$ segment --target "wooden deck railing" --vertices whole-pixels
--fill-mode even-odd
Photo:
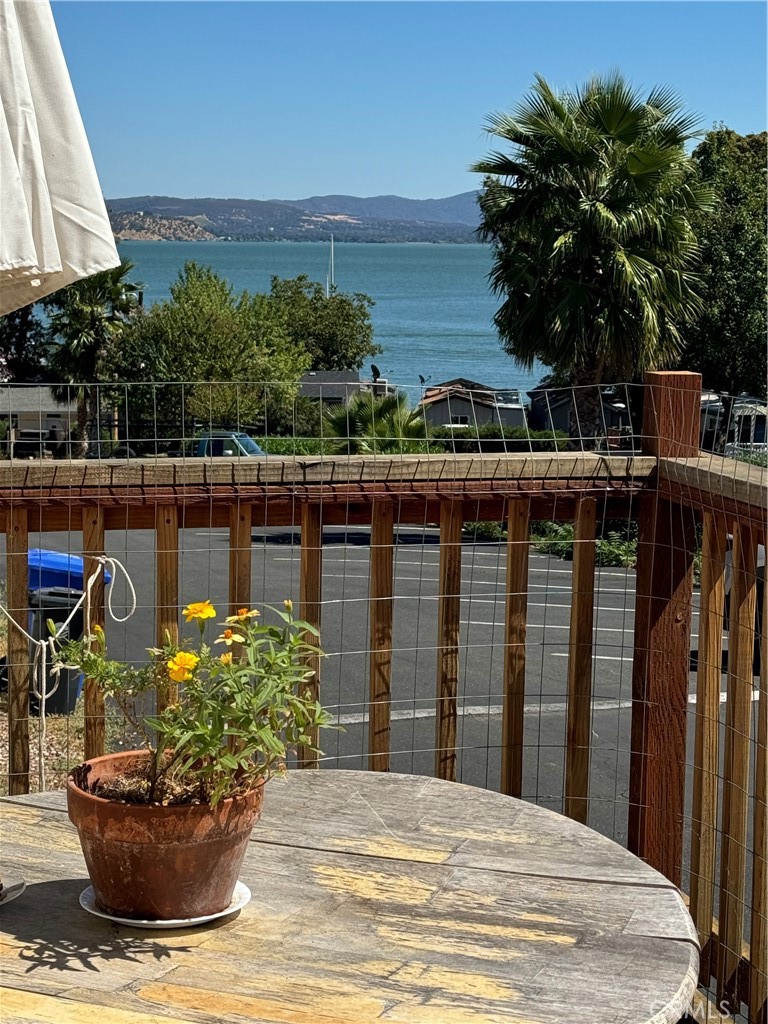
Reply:
[[[587,821],[590,802],[594,660],[595,554],[599,519],[631,515],[639,520],[629,765],[629,847],[680,885],[687,881],[691,910],[703,947],[701,982],[751,1024],[766,1022],[768,938],[768,680],[765,606],[762,612],[762,660],[755,694],[753,655],[759,545],[766,545],[766,471],[698,452],[699,378],[692,374],[649,374],[643,455],[597,454],[279,458],[227,461],[157,459],[125,462],[0,463],[0,522],[6,533],[8,607],[21,623],[27,614],[27,552],[29,531],[80,531],[87,568],[104,549],[107,530],[152,529],[156,532],[157,632],[179,629],[179,529],[218,527],[229,528],[229,604],[234,610],[251,602],[251,529],[258,526],[300,526],[300,615],[322,629],[323,587],[323,526],[370,525],[367,760],[371,770],[390,770],[395,526],[440,524],[435,699],[434,774],[455,779],[461,660],[462,523],[503,520],[507,526],[500,790],[522,796],[525,759],[531,752],[524,739],[530,521],[537,519],[571,520],[575,533],[567,676],[563,810],[578,821]],[[25,638],[13,627],[9,636],[10,793],[23,793],[29,788],[28,655]],[[105,748],[104,707],[94,687],[85,682],[85,750],[90,757]],[[697,529],[702,540],[696,703],[691,702],[689,669]],[[725,721],[721,722],[721,689],[728,550],[732,542],[733,580],[729,601]],[[91,622],[104,622],[103,587],[91,595]],[[692,718],[693,750],[686,748]],[[304,766],[318,764],[304,753]]]

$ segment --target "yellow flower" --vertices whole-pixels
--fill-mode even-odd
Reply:
[[[228,665],[232,664],[233,656],[231,652],[228,652],[221,655],[219,659],[222,665]]]
[[[180,651],[167,661],[166,664],[171,680],[175,682],[183,682],[192,678],[192,672],[199,661],[199,657],[193,653],[184,651]]]
[[[244,636],[236,633],[230,628],[224,630],[223,634],[216,639],[215,643],[224,643],[228,646],[230,646],[234,643],[244,643],[246,639]]]
[[[260,616],[260,612],[256,609],[250,610],[246,608],[240,608],[235,615],[229,616],[224,621],[228,623],[243,622],[247,619]]]
[[[286,610],[290,613],[293,609],[293,602],[289,599],[285,599],[284,602],[284,606]]]
[[[183,610],[186,622],[190,622],[194,620],[201,622],[209,618],[214,618],[217,612],[208,599],[202,602],[193,602],[189,604]]]

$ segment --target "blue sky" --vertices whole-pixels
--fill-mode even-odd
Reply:
[[[414,198],[443,197],[478,187],[478,177],[466,169],[491,147],[483,129],[489,112],[511,108],[523,97],[538,72],[559,88],[579,85],[591,75],[618,68],[639,88],[663,83],[675,87],[706,128],[721,120],[742,134],[766,128],[766,5],[762,2],[629,2],[356,2],[88,2],[56,0],[53,11],[105,195],[109,198],[139,194],[294,199],[333,193],[367,196],[392,193]]]

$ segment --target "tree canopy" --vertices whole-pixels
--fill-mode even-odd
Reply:
[[[47,364],[49,339],[46,327],[39,315],[39,302],[21,308],[0,317],[0,377],[3,381],[25,383],[44,383],[53,379]]]
[[[494,318],[503,346],[521,365],[530,369],[537,360],[579,385],[635,379],[643,370],[675,365],[683,346],[682,330],[702,308],[694,272],[698,251],[690,219],[712,206],[713,191],[693,177],[684,145],[693,137],[695,121],[672,90],[659,86],[643,97],[618,74],[590,79],[580,90],[558,93],[539,76],[531,92],[511,114],[501,113],[491,116],[488,131],[509,150],[494,152],[472,168],[486,176],[479,199],[482,217],[480,235],[495,247],[490,284],[503,301]]]
[[[139,415],[172,424],[184,416],[206,422],[264,428],[270,418],[295,398],[299,376],[311,365],[307,350],[293,342],[267,296],[244,292],[236,296],[231,286],[213,270],[188,261],[170,290],[170,299],[156,304],[135,319],[119,350],[115,350],[107,368],[107,379],[123,382],[157,381],[159,385],[128,389],[132,421]],[[184,382],[183,389],[177,384],[160,386],[160,382]]]
[[[374,303],[370,297],[361,293],[347,294],[334,289],[327,296],[323,286],[310,280],[305,274],[291,279],[271,278],[270,301],[283,317],[284,326],[293,343],[306,349],[310,353],[312,370],[359,370],[367,357],[379,354],[383,350],[373,342],[373,328],[370,311]]]
[[[50,341],[47,361],[52,380],[51,391],[57,401],[68,402],[74,393],[78,409],[75,434],[81,440],[98,437],[99,395],[98,382],[103,381],[106,362],[119,345],[132,317],[138,309],[138,285],[128,279],[135,266],[129,261],[123,259],[117,267],[98,273],[67,286],[43,300],[43,306],[49,318],[48,331]]]
[[[768,133],[742,136],[720,125],[708,133],[693,153],[693,162],[700,179],[717,190],[717,203],[713,210],[696,215],[694,225],[701,250],[701,290],[704,301],[700,316],[685,332],[686,342],[681,364],[684,368],[701,372],[705,387],[735,395],[744,392],[765,397],[768,369],[766,363],[766,267],[768,259],[766,212],[768,197],[766,186],[766,151]]]

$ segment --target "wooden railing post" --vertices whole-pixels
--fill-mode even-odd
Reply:
[[[301,509],[300,589],[299,605],[301,618],[317,629],[321,629],[322,587],[322,508],[320,504],[305,503]],[[315,700],[320,698],[320,657],[314,654],[307,656],[307,666],[315,673],[306,685]],[[298,765],[303,768],[319,768],[319,756],[307,747],[302,747],[299,752]],[[312,745],[316,747],[319,739],[318,730],[314,729],[311,735]],[[317,646],[317,639],[310,635],[306,640]]]
[[[157,647],[162,647],[170,637],[170,643],[177,643],[179,638],[179,578],[178,535],[179,525],[178,506],[158,506],[156,511],[157,629]],[[170,681],[163,687],[158,686],[157,697],[158,713],[178,700],[178,686]]]
[[[657,492],[641,496],[639,504],[639,528],[636,585],[636,603],[632,689],[633,698],[630,764],[629,848],[679,885],[681,878],[685,800],[686,729],[695,537],[693,513],[660,497]],[[643,438],[644,453],[663,457],[693,457],[699,453],[701,375],[681,372],[652,372],[645,375]]]
[[[768,1020],[768,604],[763,593],[759,702],[756,727],[757,737],[757,749],[755,759],[755,794],[753,814],[753,857],[751,923],[751,963],[749,993],[750,1023],[755,1024]],[[762,541],[764,547],[767,539],[764,531]]]
[[[370,688],[369,711],[369,770],[389,771],[392,649],[394,576],[393,529],[394,515],[391,501],[375,501],[373,505],[370,550],[370,586],[369,590],[370,622]]]
[[[251,531],[252,527],[252,504],[238,502],[230,506],[229,545],[229,613],[234,616],[240,608],[250,608],[251,593],[252,541]]]
[[[11,618],[8,624],[8,648],[7,652],[9,691],[8,715],[9,757],[9,795],[28,794],[30,785],[29,732],[29,703],[30,657],[29,643],[25,635],[16,627],[16,623],[29,631],[28,513],[26,509],[12,506],[7,515],[6,539],[7,587],[7,605]]]
[[[729,639],[726,710],[724,740],[722,812],[721,824],[722,834],[720,871],[719,939],[717,973],[719,998],[737,1006],[741,998],[739,971],[744,933],[748,809],[750,766],[750,741],[752,710],[753,664],[755,637],[757,543],[755,533],[750,527],[736,521],[733,535],[733,576],[729,607]]]
[[[103,627],[105,622],[104,607],[104,572],[100,571],[97,557],[105,554],[105,532],[104,511],[102,507],[84,508],[82,519],[84,567],[83,571],[84,587],[93,574],[97,574],[90,590],[86,590],[85,609],[85,623],[89,625],[91,630],[97,625]],[[86,760],[105,754],[105,705],[103,693],[95,679],[86,678],[84,688],[84,710],[85,724],[84,751]]]
[[[530,499],[522,498],[509,502],[507,521],[507,546],[504,677],[501,766],[501,792],[520,798],[522,794],[526,652],[526,637],[529,552],[530,541],[529,532]]]
[[[456,781],[456,751],[458,696],[461,576],[463,509],[462,500],[444,499],[440,505],[440,544],[438,625],[435,777]]]
[[[583,498],[577,504],[574,538],[571,609],[569,637],[567,723],[565,777],[565,814],[577,821],[585,824],[588,818],[590,753],[592,730],[592,684],[593,662],[594,581],[597,504],[595,498]]]
[[[725,589],[726,521],[706,511],[703,522],[696,707],[691,840],[690,911],[696,925],[702,952],[700,979],[703,984],[708,985],[711,970],[711,939],[714,911],[714,895],[717,830],[720,707]]]

